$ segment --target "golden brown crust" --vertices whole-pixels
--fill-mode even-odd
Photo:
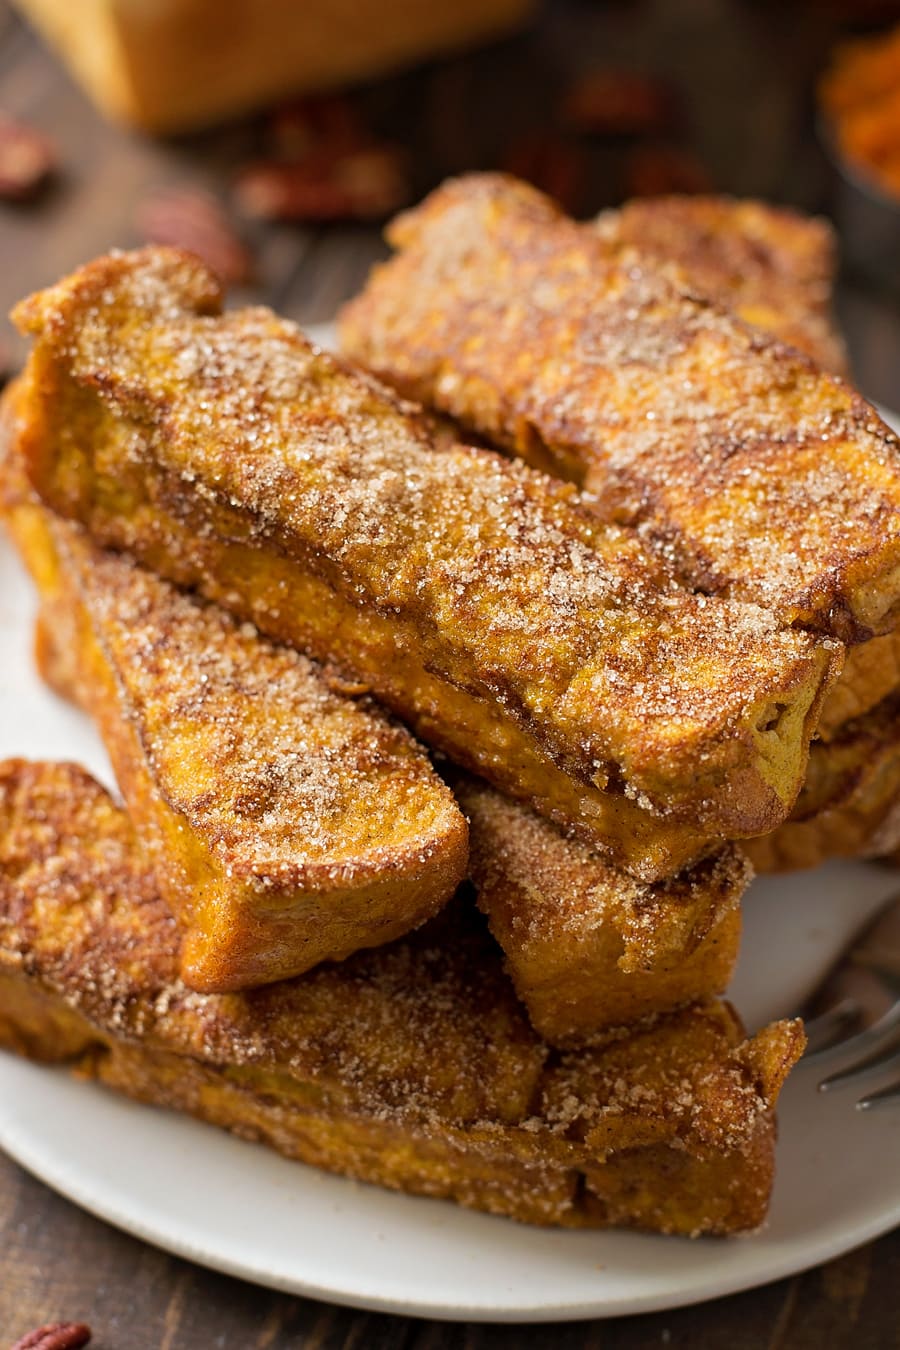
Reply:
[[[668,883],[641,884],[574,841],[566,839],[551,826],[481,782],[457,776],[455,792],[472,824],[470,874],[477,886],[479,903],[506,955],[508,967],[535,1027],[550,1044],[578,1044],[606,1027],[621,1024],[721,992],[727,986],[741,934],[737,902],[749,879],[749,866],[734,847],[726,848]],[[93,700],[74,658],[77,646],[42,609],[38,617],[38,667],[59,693],[89,708]],[[222,961],[222,936],[208,941],[208,961]],[[156,867],[165,893],[164,873],[173,870],[164,855]],[[56,522],[64,537],[76,528]],[[195,973],[187,972],[187,982],[197,987]]]
[[[888,854],[900,845],[900,696],[896,692],[871,711],[839,727],[828,742],[816,740],[811,747],[807,779],[790,819],[772,834],[748,842],[746,848],[757,870],[781,872],[810,868],[835,857],[872,858]]]
[[[63,514],[80,518],[103,544],[127,548],[175,581],[191,583],[270,633],[350,671],[432,743],[582,833],[640,876],[663,876],[706,851],[715,836],[758,833],[784,817],[801,782],[806,746],[836,652],[802,634],[784,631],[755,606],[691,596],[644,548],[636,533],[598,522],[565,487],[483,450],[435,448],[426,422],[378,385],[310,346],[294,327],[259,309],[217,316],[220,297],[211,274],[194,259],[167,249],[101,259],[19,307],[16,321],[39,338],[29,366],[21,427],[30,476],[43,496]]]
[[[834,230],[825,219],[808,217],[788,209],[753,200],[737,200],[726,197],[680,196],[635,199],[618,209],[602,212],[593,226],[615,256],[633,249],[682,267],[693,289],[735,312],[748,323],[766,329],[837,374],[847,373],[847,356],[842,339],[834,327],[831,309],[836,253]],[[843,724],[867,712],[900,685],[900,629],[848,648],[840,677],[825,696],[816,732],[820,739],[830,739]],[[455,423],[446,418],[447,435]],[[457,425],[455,440],[463,434]]]
[[[748,869],[735,848],[725,849],[670,884],[641,885],[485,785],[466,779],[455,788],[476,829],[472,872],[480,898],[535,1025],[550,1043],[574,1042],[603,1029],[721,992],[728,982],[741,927],[736,903],[748,880]],[[215,613],[173,595],[172,589],[122,558],[95,549],[78,528],[52,516],[31,494],[18,456],[10,449],[0,483],[6,520],[32,571],[43,579],[37,643],[39,668],[59,692],[95,712],[116,760],[130,749],[120,733],[122,694],[138,693],[136,706],[129,702],[155,782],[165,786],[165,800],[190,818],[193,812],[171,781],[171,747],[157,744],[160,721],[175,740],[184,698],[168,698],[172,657],[197,675],[208,698],[209,653],[222,647],[216,633],[205,634]],[[104,693],[102,678],[87,679],[85,641],[72,632],[71,616],[80,608],[94,616],[106,649],[125,689]],[[195,929],[201,917],[165,847],[156,859],[156,876],[169,903]],[[254,724],[247,702],[257,681],[274,684],[268,644],[258,639],[253,673],[240,690],[228,686],[235,714]],[[231,964],[234,938],[232,927],[203,934],[204,970]],[[146,810],[130,792],[131,818],[151,826],[160,806],[151,790]],[[217,766],[208,746],[203,758],[223,783],[235,765]],[[223,802],[202,802],[201,816],[220,816]],[[183,841],[170,835],[161,841],[183,854]],[[184,977],[197,988],[197,956]],[[160,716],[145,717],[147,701],[159,706]],[[134,775],[127,767],[117,775],[126,784]],[[189,702],[192,724],[198,713],[196,697]],[[553,988],[548,988],[547,967],[557,976]],[[528,974],[540,967],[537,989]],[[47,566],[57,550],[60,564]]]
[[[129,809],[155,867],[158,883],[184,929],[182,974],[197,989],[222,991],[287,978],[327,959],[342,959],[359,948],[389,941],[432,916],[453,893],[466,871],[466,825],[449,792],[411,738],[369,703],[335,694],[321,669],[290,650],[275,647],[216,608],[193,600],[120,556],[103,553],[75,526],[56,518],[25,489],[15,487],[16,455],[9,449],[3,474],[7,526],[38,584],[43,603],[37,658],[58,690],[73,697],[96,719]]]
[[[846,724],[866,714],[900,688],[900,626],[893,631],[847,649],[843,666],[839,677],[827,692],[823,702],[816,734],[819,739],[829,741],[839,734]]]
[[[563,836],[549,824],[475,779],[454,781],[457,797],[470,821],[470,873],[480,905],[506,958],[507,969],[537,1031],[552,1045],[574,1045],[588,1041],[604,1030],[722,992],[728,984],[737,955],[741,926],[738,902],[752,875],[748,862],[736,848],[728,847],[669,881],[647,886],[617,871],[584,846]]]
[[[72,612],[54,550],[48,544],[43,524],[44,509],[40,505],[26,476],[23,461],[12,432],[22,381],[16,380],[7,386],[0,398],[0,520],[32,576],[40,596],[40,606],[35,628],[34,651],[35,663],[43,679],[58,694],[85,709],[87,701],[75,655],[75,642]]]
[[[848,373],[847,351],[832,318],[832,294],[837,256],[835,232],[827,220],[755,200],[696,195],[640,198],[626,203],[619,209],[602,212],[593,227],[615,255],[635,249],[658,260],[679,265],[695,290],[719,305],[734,311],[745,322],[767,331],[811,357],[820,366],[842,376]]]
[[[460,900],[415,935],[289,982],[239,994],[203,995],[188,991],[177,977],[177,931],[137,853],[133,831],[122,810],[78,767],[9,761],[0,766],[0,1044],[40,1057],[74,1060],[76,1069],[147,1100],[183,1109],[333,1170],[539,1222],[573,1225],[631,1223],[671,1232],[732,1232],[757,1226],[764,1216],[771,1179],[774,1099],[804,1040],[798,1023],[779,1023],[748,1042],[728,1005],[710,1001],[611,1035],[587,1053],[552,1053],[529,1028],[474,908]]]
[[[693,294],[681,271],[634,255],[611,259],[604,240],[564,217],[547,198],[514,180],[486,175],[453,180],[389,228],[399,254],[375,271],[364,293],[345,309],[340,329],[345,350],[390,383],[519,455],[585,485],[606,518],[638,523],[655,546],[674,556],[688,581],[702,590],[742,597],[770,609],[781,622],[812,627],[853,643],[894,628],[900,598],[900,459],[897,438],[851,388],[798,353]]]

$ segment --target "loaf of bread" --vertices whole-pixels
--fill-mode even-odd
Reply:
[[[516,26],[532,9],[532,0],[456,0],[450,5],[423,0],[209,0],[46,0],[17,0],[20,10],[59,53],[96,104],[111,118],[155,132],[171,132],[216,122],[288,94],[331,88],[377,75],[441,53],[489,39]]]

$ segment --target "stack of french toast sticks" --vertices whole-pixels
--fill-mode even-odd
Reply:
[[[804,1042],[799,1022],[779,1022],[748,1038],[722,994],[734,964],[750,868],[807,867],[832,855],[879,856],[900,843],[900,456],[896,439],[843,378],[844,352],[829,320],[832,241],[825,225],[749,202],[657,200],[576,225],[535,190],[504,177],[454,180],[389,228],[397,251],[342,314],[340,360],[264,308],[223,312],[219,282],[195,257],[164,248],[102,257],[17,307],[15,321],[35,341],[25,373],[6,397],[2,431],[3,519],[41,594],[35,654],[44,678],[95,720],[120,784],[121,806],[76,765],[7,761],[0,769],[0,1042],[147,1101],[182,1110],[331,1171],[537,1223],[723,1234],[756,1229],[765,1217],[772,1180],[775,1099]]]

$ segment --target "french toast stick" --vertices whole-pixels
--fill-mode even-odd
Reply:
[[[429,743],[586,839],[643,880],[669,875],[707,852],[718,839],[764,832],[785,817],[802,782],[808,739],[840,657],[833,644],[780,627],[758,606],[689,594],[632,530],[599,521],[567,487],[489,452],[461,446],[437,449],[425,421],[380,385],[310,345],[294,326],[259,308],[222,314],[219,283],[199,261],[173,250],[152,249],[100,259],[17,307],[17,323],[37,338],[18,403],[21,444],[36,491],[60,514],[80,520],[103,546],[126,550],[174,582],[194,587],[270,635],[330,663],[370,689]]]
[[[474,175],[450,182],[389,226],[388,237],[399,251],[375,269],[364,292],[344,309],[339,329],[344,350],[383,379],[518,456],[584,486],[605,518],[639,526],[645,538],[674,560],[687,582],[704,593],[726,594],[759,603],[784,623],[820,631],[852,644],[894,629],[900,610],[900,456],[897,438],[852,388],[805,357],[694,293],[682,271],[636,253],[614,257],[592,229],[567,219],[549,199],[528,186],[498,175]]]
[[[822,741],[831,741],[849,723],[869,712],[900,688],[900,626],[891,632],[847,648],[839,677],[829,688],[823,700],[815,736]]]
[[[848,370],[847,352],[833,320],[832,295],[837,259],[836,234],[828,221],[758,200],[699,195],[638,198],[600,214],[592,226],[614,254],[638,250],[642,255],[677,264],[699,294],[732,311],[745,322],[765,330],[803,352],[822,367],[844,377]]]
[[[517,993],[538,1033],[553,1046],[585,1044],[613,1026],[629,1023],[721,992],[727,987],[738,954],[741,926],[739,901],[753,872],[740,850],[730,845],[671,880],[644,885],[617,871],[581,843],[564,837],[549,823],[475,779],[454,780],[455,793],[470,822],[470,876]]]
[[[161,900],[125,813],[77,766],[9,762],[0,767],[0,1044],[37,1060],[67,1062],[75,1072],[143,1101],[181,1110],[330,1171],[528,1221],[573,1227],[627,1225],[685,1234],[742,1232],[756,1228],[765,1216],[772,1179],[775,1099],[804,1042],[800,1022],[779,1022],[747,1041],[729,1005],[711,1000],[612,1034],[606,1042],[581,1053],[552,1051],[531,1031],[474,906],[461,899],[413,935],[290,981],[242,993],[203,995],[186,990],[178,975],[177,926]]]
[[[833,858],[878,858],[900,848],[900,694],[896,692],[863,716],[844,724],[829,741],[812,742],[806,782],[789,820],[771,834],[747,842],[746,850],[758,872],[784,872],[810,868]]]
[[[467,868],[467,829],[453,798],[413,739],[366,700],[354,701],[330,688],[324,672],[305,657],[267,642],[216,608],[183,594],[125,558],[99,550],[78,526],[54,517],[16,477],[16,457],[9,453],[2,468],[4,521],[43,597],[37,662],[52,684],[86,708],[103,737],[120,787],[163,894],[183,929],[181,974],[188,986],[203,991],[226,991],[279,980],[365,947],[389,941],[429,918],[451,897]]]
[[[749,867],[735,846],[727,846],[669,882],[643,885],[483,783],[459,775],[453,788],[471,823],[471,878],[534,1026],[550,1043],[577,1042],[608,1028],[721,992],[726,987],[737,952],[740,930],[739,899],[749,879]],[[116,699],[96,690],[78,633],[58,622],[59,576],[71,578],[64,607],[69,616],[85,608],[89,622],[98,588],[108,607],[115,607],[123,586],[133,586],[135,573],[142,586],[165,593],[172,589],[119,555],[105,554],[89,542],[81,529],[53,515],[21,480],[15,506],[8,472],[0,477],[0,492],[8,528],[34,575],[44,578],[37,624],[36,656],[39,671],[59,694],[97,714],[100,727],[113,717],[112,751],[118,748]],[[193,644],[183,631],[178,656],[197,662],[196,645],[204,640],[203,624],[197,621]],[[162,892],[168,899],[166,871],[172,868],[165,855],[156,866]],[[234,718],[247,717],[244,692],[233,690]],[[265,672],[268,644],[259,639],[259,669]],[[145,817],[137,797],[130,812],[137,823]],[[143,631],[150,629],[155,610],[142,615]],[[185,901],[180,893],[172,907],[181,915]],[[206,958],[222,960],[221,944]],[[197,985],[190,970],[182,969],[188,984]],[[127,662],[122,683],[130,684]],[[56,558],[56,567],[47,567],[48,556]]]
[[[728,845],[671,880],[652,885],[640,884],[520,805],[504,797],[482,782],[457,774],[453,780],[455,794],[470,822],[469,872],[480,905],[503,952],[518,994],[538,1032],[551,1044],[579,1044],[609,1028],[723,992],[727,986],[737,954],[741,928],[738,902],[751,876],[748,862],[734,845]],[[36,650],[39,671],[60,695],[84,706],[83,673],[72,658],[77,644],[62,642],[42,608],[38,613]],[[61,531],[77,531],[77,527],[58,521]]]

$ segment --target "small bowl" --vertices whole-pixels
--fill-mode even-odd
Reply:
[[[889,291],[892,296],[900,297],[900,198],[894,198],[883,191],[857,167],[851,164],[838,153],[831,133],[820,126],[820,139],[834,171],[833,214],[841,239],[843,259],[849,270]]]

